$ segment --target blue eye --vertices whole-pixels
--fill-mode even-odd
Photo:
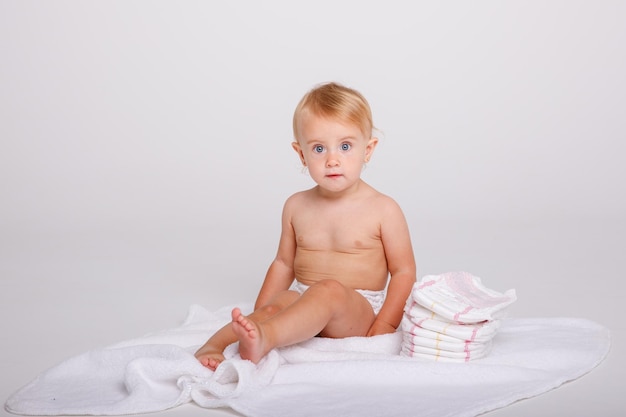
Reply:
[[[313,149],[315,153],[322,153],[324,151],[324,147],[321,145],[316,145]]]
[[[351,146],[352,145],[348,143],[344,143],[342,144],[341,144],[340,148],[342,151],[346,151],[350,150]]]

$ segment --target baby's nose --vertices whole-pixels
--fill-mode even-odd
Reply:
[[[329,152],[327,157],[327,161],[326,163],[327,167],[332,167],[341,165],[340,164],[340,163],[336,153],[334,152]]]

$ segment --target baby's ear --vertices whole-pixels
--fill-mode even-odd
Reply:
[[[301,147],[297,141],[293,141],[295,142],[292,142],[292,147],[296,153],[298,153],[299,156],[304,167],[305,165],[306,167],[306,161],[305,161],[303,152]]]
[[[372,137],[369,141],[366,147],[365,156],[365,162],[369,162],[370,159],[378,143],[378,138],[374,137]]]

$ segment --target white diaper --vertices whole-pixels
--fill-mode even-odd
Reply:
[[[385,299],[386,294],[386,290],[375,291],[369,290],[355,289],[355,291],[362,295],[370,304],[375,314],[377,315],[381,309]],[[309,286],[302,283],[296,280],[295,279],[289,290],[297,291],[300,294],[304,293],[309,287]]]

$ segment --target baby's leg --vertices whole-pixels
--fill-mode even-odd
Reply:
[[[286,346],[306,340],[319,334],[329,337],[365,336],[375,317],[372,308],[366,299],[355,291],[334,280],[324,280],[313,285],[298,299],[280,312],[264,321],[259,321],[253,316],[244,316],[239,309],[234,309],[232,313],[233,322],[232,327],[239,340],[239,350],[242,358],[251,360],[256,363],[272,349],[278,347]]]
[[[262,332],[261,327],[254,322],[252,316],[247,317],[243,315],[239,307],[232,310],[232,328],[239,341],[239,352],[242,358],[251,360],[252,362],[257,363],[272,349],[268,342],[267,338]]]
[[[195,356],[201,364],[214,371],[224,359],[223,351],[229,345],[239,340],[233,329],[232,323],[228,323],[214,334],[201,348],[196,351]],[[299,295],[291,291],[286,291],[279,294],[275,297],[266,305],[254,311],[250,316],[253,320],[264,321],[276,314],[294,300]]]
[[[232,330],[232,325],[228,323],[209,338],[207,342],[200,348],[196,351],[195,356],[200,362],[204,366],[214,371],[220,363],[224,360],[223,352],[226,347],[237,340],[235,335]]]

